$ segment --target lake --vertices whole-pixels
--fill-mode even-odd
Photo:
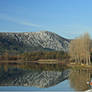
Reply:
[[[43,65],[39,64],[1,64],[0,67],[0,91],[6,91],[4,90],[11,91],[15,90],[26,91],[28,90],[33,91],[74,91],[72,92],[79,91],[84,91],[92,88],[92,86],[89,84],[92,80],[92,71],[90,70],[84,69],[86,70],[82,69],[74,69],[68,68],[64,66],[57,64],[51,64],[53,65],[46,64],[48,65],[42,64]]]

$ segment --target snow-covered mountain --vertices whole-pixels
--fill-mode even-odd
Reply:
[[[68,49],[68,47],[70,40],[64,38],[54,33],[46,31],[42,31],[40,32],[26,32],[18,33],[4,32],[0,32],[0,51],[2,52],[4,50],[14,50],[18,51],[18,50],[23,52],[26,51],[35,51],[44,50],[48,50],[61,51],[59,50],[67,51]]]

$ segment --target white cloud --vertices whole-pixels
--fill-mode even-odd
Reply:
[[[30,22],[18,20],[18,19],[10,17],[4,14],[0,14],[0,20],[4,20],[8,21],[19,24],[26,26],[35,27],[43,27],[43,26],[38,24],[34,24]]]
[[[26,26],[30,26],[37,27],[42,27],[42,25],[34,24],[27,22],[20,22],[20,24],[22,24]]]

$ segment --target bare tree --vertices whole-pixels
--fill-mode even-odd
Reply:
[[[87,64],[90,64],[90,47],[91,49],[90,45],[91,45],[90,41],[90,37],[88,33],[85,33],[84,35],[80,37],[75,39],[76,40],[72,40],[69,46],[69,55],[70,55],[72,60],[73,60],[77,63],[83,64],[82,63],[89,65]]]

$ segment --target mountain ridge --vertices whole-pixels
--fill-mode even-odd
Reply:
[[[67,51],[68,49],[68,47],[70,40],[67,39],[60,36],[55,33],[46,31],[41,31],[39,32],[19,32],[21,33],[15,32],[0,32],[0,52],[3,52],[5,50],[13,50],[17,51],[19,50],[20,52],[35,51]],[[1,50],[2,49],[4,50]]]

